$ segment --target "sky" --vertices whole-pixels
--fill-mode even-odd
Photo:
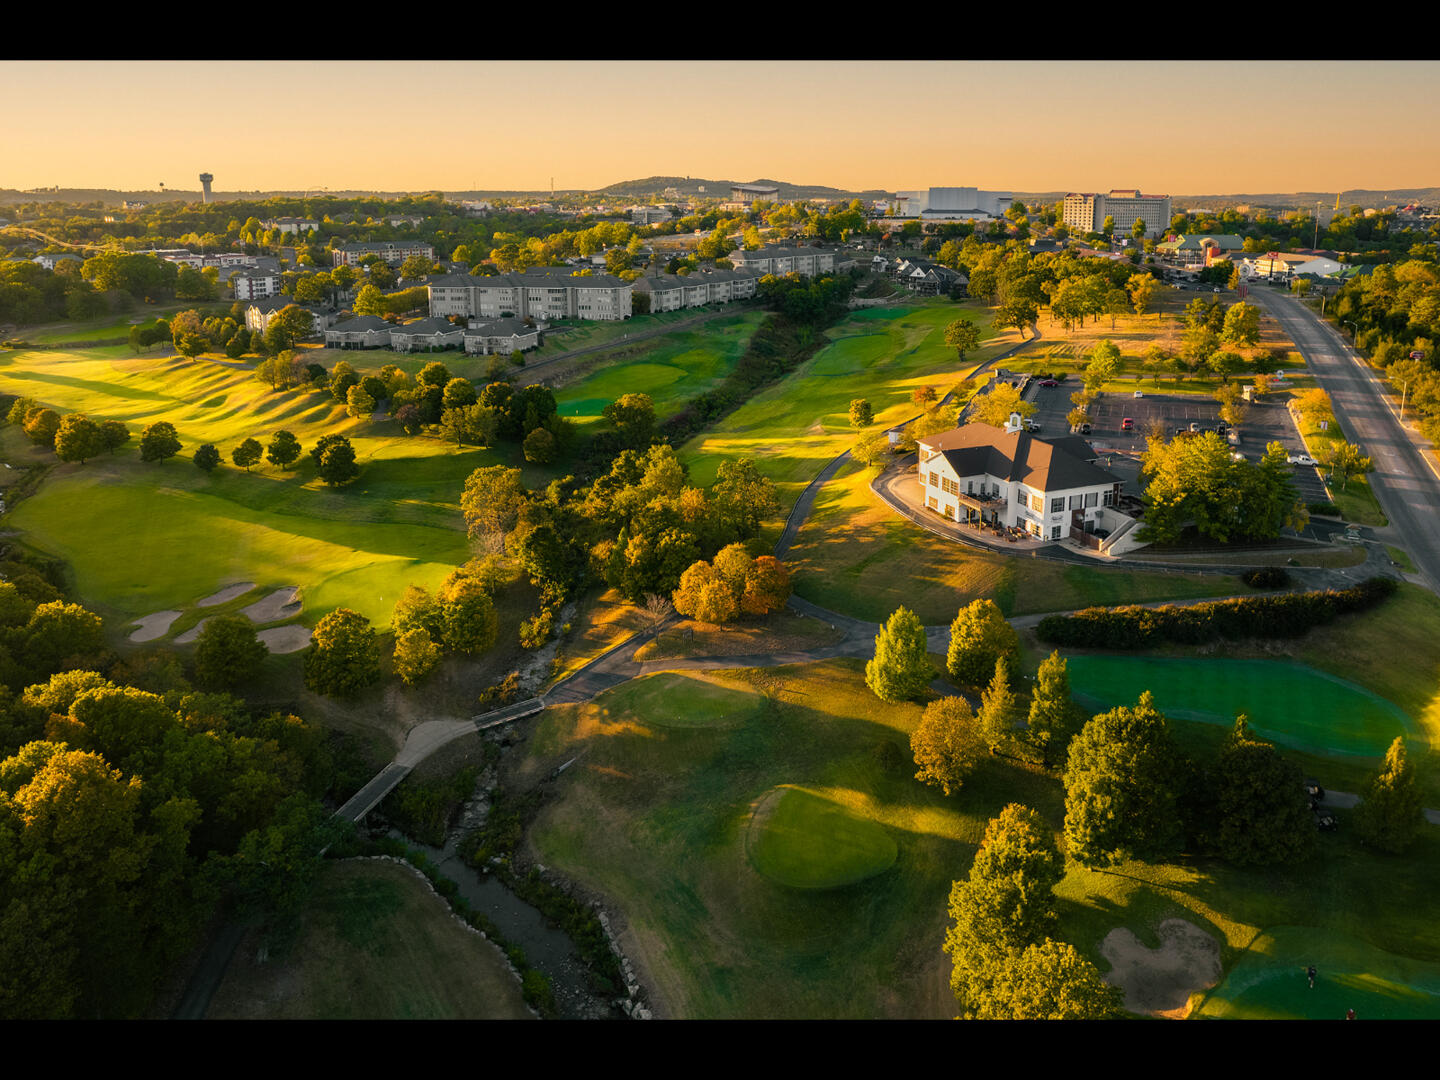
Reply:
[[[962,186],[1033,192],[1139,187],[1152,194],[1221,194],[1440,186],[1440,62],[1012,62],[932,61],[308,62],[16,62],[0,64],[0,188],[197,189],[201,170],[215,174],[214,190],[529,190],[595,187],[657,174],[744,181],[762,178],[856,190]]]

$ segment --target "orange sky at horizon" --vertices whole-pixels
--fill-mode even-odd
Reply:
[[[762,178],[856,190],[963,186],[1029,192],[1139,187],[1150,194],[1201,195],[1440,186],[1440,62],[979,62],[897,61],[365,62],[363,84],[350,62],[8,62],[0,67],[0,89],[10,104],[0,119],[0,188],[50,187],[198,190],[198,172],[212,172],[217,192],[264,190],[543,190],[548,187],[589,189],[654,174],[740,181]],[[373,90],[387,83],[401,88],[393,101],[379,100]]]

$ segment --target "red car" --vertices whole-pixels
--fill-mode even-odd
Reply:
[[[1056,387],[1059,385],[1058,381],[1051,379],[1040,380],[1038,384],[1040,387],[1051,388]]]
[[[1122,421],[1122,431],[1132,431],[1134,428],[1134,419],[1125,416]]]

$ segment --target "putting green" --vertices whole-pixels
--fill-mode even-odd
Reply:
[[[1251,1019],[1344,1019],[1347,1009],[1355,1009],[1358,1019],[1440,1019],[1440,964],[1423,962],[1383,951],[1348,935],[1311,927],[1275,927],[1259,937],[1195,1015],[1210,1018]],[[1310,989],[1305,969],[1312,965],[1318,970],[1315,986]]]
[[[1317,754],[1382,756],[1395,737],[1415,732],[1413,721],[1394,704],[1353,683],[1303,665],[1277,661],[1222,659],[1180,659],[1098,655],[1068,657],[1072,692],[1081,703],[1098,711],[1133,702],[1147,689],[1153,693],[1157,707],[1170,718],[1231,726],[1239,713],[1246,713],[1255,732],[1277,743]]]
[[[870,878],[891,867],[897,856],[897,844],[881,825],[821,796],[799,788],[784,786],[770,790],[760,801],[752,816],[747,836],[747,845],[751,862],[762,875],[779,884],[800,889],[825,889],[843,886]]]
[[[758,710],[764,703],[764,697],[752,689],[727,685],[698,672],[663,672],[633,680],[608,693],[602,703],[607,715],[627,714],[647,725],[682,728],[735,726]]]

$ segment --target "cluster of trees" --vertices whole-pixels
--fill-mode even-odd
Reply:
[[[113,420],[93,420],[84,414],[77,413],[64,416],[30,398],[17,398],[7,414],[7,422],[22,428],[29,439],[37,445],[53,449],[60,461],[82,463],[102,452],[113,452],[130,440],[130,432],[122,422]]]
[[[744,543],[734,543],[720,550],[712,562],[699,559],[683,572],[672,598],[674,608],[679,613],[705,623],[724,624],[732,621],[740,615],[765,616],[784,607],[791,591],[790,573],[783,563],[769,555],[752,556]]]
[[[1227,442],[1213,431],[1166,441],[1161,435],[1150,435],[1142,459],[1142,472],[1148,479],[1145,494],[1146,512],[1138,537],[1148,542],[1175,543],[1189,526],[1205,538],[1222,543],[1241,539],[1262,540],[1277,537],[1282,526],[1302,528],[1308,517],[1291,481],[1286,452],[1280,443],[1271,443],[1261,461],[1236,460]]]
[[[142,654],[120,661],[106,648],[100,617],[62,599],[42,577],[6,566],[8,581],[0,582],[0,683],[20,691],[0,690],[0,977],[0,1016],[42,1018],[142,1015],[168,966],[191,950],[222,889],[233,889],[243,902],[292,902],[302,894],[323,842],[318,835],[325,816],[317,798],[329,783],[329,758],[320,734],[293,716],[252,712],[228,694],[196,692],[171,654]],[[257,644],[252,629],[236,636],[228,620],[216,619],[203,630],[194,665],[197,682],[216,689],[247,677]]]
[[[416,584],[409,586],[395,606],[391,622],[395,643],[393,660],[396,674],[408,685],[416,683],[432,670],[447,652],[471,655],[488,650],[496,641],[499,624],[492,595],[510,579],[493,555],[472,562],[448,575],[435,596]]]
[[[110,306],[96,288],[81,275],[81,264],[73,260],[61,261],[52,272],[27,259],[0,259],[0,321],[23,325],[64,319],[77,320],[90,319],[106,313]]]
[[[547,636],[557,607],[587,575],[601,578],[637,605],[648,595],[670,596],[679,589],[682,575],[698,561],[712,559],[723,549],[757,536],[761,522],[779,507],[773,487],[748,461],[723,463],[709,492],[687,485],[687,471],[668,444],[656,444],[643,452],[627,448],[616,455],[609,469],[583,488],[571,476],[551,483],[544,491],[530,492],[521,484],[519,470],[495,466],[476,470],[467,480],[461,503],[471,537],[493,552],[506,549],[541,591],[541,621],[530,634]],[[761,593],[771,587],[756,580]]]
[[[1049,937],[1057,921],[1053,893],[1065,870],[1052,831],[1034,810],[1012,803],[989,822],[967,878],[953,884],[949,900],[950,925],[943,947],[953,962],[951,984],[964,1018],[991,1020],[1109,1019],[1121,1015],[1120,991],[1106,984],[1093,964],[1083,958],[1073,946]]]

